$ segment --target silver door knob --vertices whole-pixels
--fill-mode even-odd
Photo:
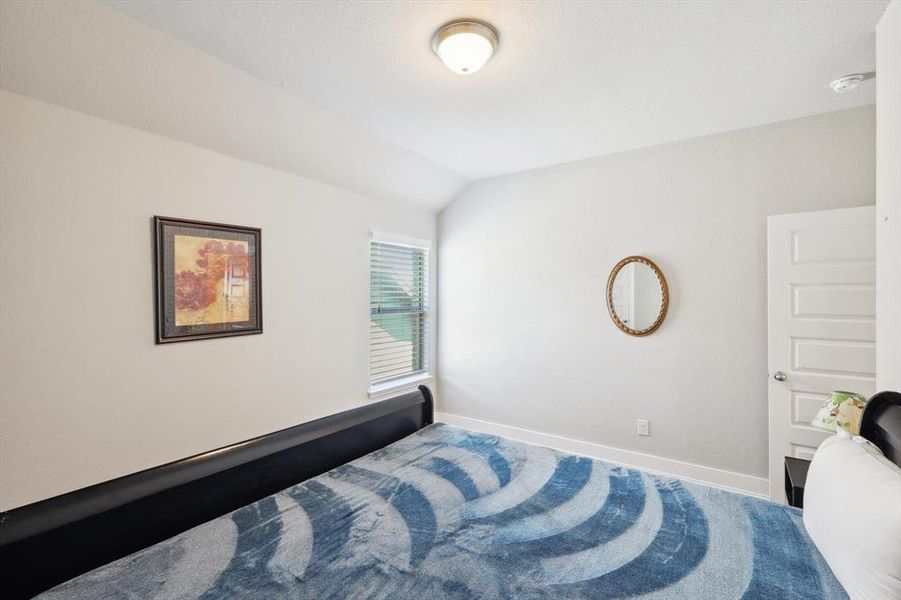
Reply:
[[[781,371],[775,371],[773,375],[774,379],[777,381],[782,382],[786,380],[787,376],[785,372]]]

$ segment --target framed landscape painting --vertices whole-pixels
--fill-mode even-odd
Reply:
[[[261,229],[255,228],[154,216],[155,237],[156,341],[162,343],[262,333],[261,262]]]

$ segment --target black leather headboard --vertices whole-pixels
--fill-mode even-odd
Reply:
[[[901,393],[897,392],[886,391],[878,393],[871,398],[866,405],[861,420],[861,426],[860,435],[873,443],[880,448],[886,457],[901,468]]]
[[[426,386],[420,386],[419,390],[360,407],[232,445],[0,513],[0,589],[4,598],[26,598],[102,565],[169,538],[177,534],[388,445],[433,422],[432,394]]]

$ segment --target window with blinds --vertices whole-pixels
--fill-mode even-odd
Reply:
[[[373,241],[370,245],[370,383],[373,385],[416,374],[428,371],[428,322],[429,310],[428,287],[428,248]]]

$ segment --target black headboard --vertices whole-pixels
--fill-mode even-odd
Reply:
[[[156,543],[385,446],[433,422],[433,403],[430,389],[421,385],[419,390],[232,445],[0,513],[0,565],[3,573],[2,590],[5,598],[29,597],[71,578]]]
[[[860,435],[877,445],[888,459],[901,467],[901,393],[897,392],[886,391],[875,394],[867,403],[862,414]]]

